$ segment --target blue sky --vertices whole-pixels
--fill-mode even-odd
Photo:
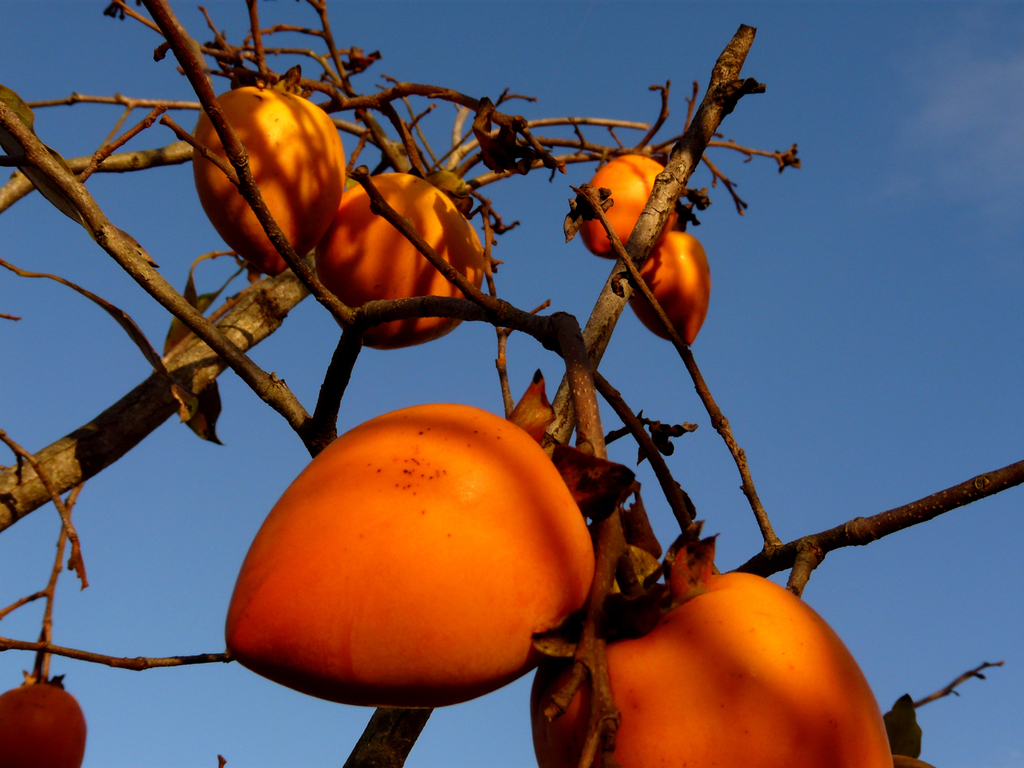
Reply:
[[[905,503],[1022,458],[1024,413],[1024,191],[1024,4],[1004,2],[608,3],[574,2],[333,3],[335,39],[384,56],[356,85],[371,92],[382,74],[495,97],[505,88],[539,99],[517,107],[528,117],[579,115],[652,121],[659,105],[647,86],[672,80],[672,113],[662,135],[680,131],[691,81],[705,84],[716,57],[741,22],[759,29],[743,73],[767,84],[766,94],[745,98],[723,125],[724,137],[770,151],[798,143],[804,168],[779,175],[770,160],[749,162],[719,149],[712,156],[751,206],[741,218],[720,186],[694,233],[705,245],[713,276],[711,309],[693,353],[750,462],[755,484],[781,538],[788,540]],[[85,487],[75,514],[92,586],[81,593],[66,574],[58,590],[54,635],[57,644],[120,656],[189,654],[222,650],[224,613],[238,567],[267,510],[309,459],[287,425],[229,373],[221,377],[223,447],[204,443],[172,420]],[[884,711],[902,693],[923,697],[984,660],[1007,665],[920,710],[924,759],[941,768],[1020,768],[1024,763],[1024,663],[1023,493],[1017,488],[863,548],[832,552],[810,581],[804,598],[832,624],[862,665]],[[341,765],[371,712],[304,697],[230,664],[135,673],[57,658],[52,666],[83,705],[90,729],[85,768],[214,766],[219,752],[232,768]],[[0,272],[0,311],[24,318],[0,323],[0,427],[31,451],[40,449],[94,417],[149,374],[145,360],[104,312],[56,283],[22,279]],[[170,59],[153,63],[154,32],[100,15],[105,3],[0,0],[0,81],[30,101],[84,94],[189,99],[189,89]],[[719,567],[732,569],[758,550],[759,539],[732,463],[669,346],[649,333],[626,311],[600,369],[633,407],[663,421],[699,423],[668,461],[712,533],[719,533]],[[570,185],[588,180],[594,168],[578,165],[552,181],[539,173],[486,188],[504,218],[523,222],[499,243],[498,294],[527,310],[546,300],[585,321],[610,265],[560,237]],[[441,341],[406,350],[363,352],[341,410],[342,430],[394,408],[429,401],[465,402],[500,412],[493,331],[466,323]],[[24,269],[60,274],[125,309],[158,345],[169,320],[81,230],[34,194],[0,215],[1,256]],[[195,256],[222,246],[197,203],[188,165],[119,177],[96,174],[88,185],[110,218],[141,241],[179,289]],[[526,679],[476,701],[435,712],[407,765],[531,767]],[[263,368],[277,372],[310,410],[338,334],[332,319],[308,300],[252,356]],[[0,606],[44,586],[59,526],[46,506],[0,535]],[[116,107],[82,104],[37,110],[36,132],[67,158],[92,153],[121,114]],[[554,386],[560,361],[533,341],[513,335],[508,368],[516,392],[540,366]],[[0,621],[0,636],[35,639],[42,610],[32,605]],[[307,5],[279,0],[259,4],[263,20],[315,25]],[[204,3],[233,41],[247,22],[243,0]],[[644,467],[645,500],[664,543],[674,538],[672,518]],[[16,686],[31,654],[0,653],[0,690]],[[201,40],[209,34],[193,3],[173,2],[182,23]],[[447,135],[453,111],[442,103],[427,120],[434,137]],[[228,266],[215,263],[199,271],[200,290],[220,285]],[[156,126],[128,148],[162,147],[174,137]],[[612,457],[631,465],[635,453],[621,442]],[[711,184],[701,168],[691,185]]]

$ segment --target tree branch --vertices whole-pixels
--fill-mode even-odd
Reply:
[[[182,164],[192,159],[192,148],[184,142],[175,142],[164,147],[154,149],[113,154],[101,162],[95,171],[102,173],[122,173],[162,166]],[[0,188],[0,214],[34,190],[32,182],[22,173],[15,172],[9,181]],[[91,162],[92,156],[67,159],[68,166],[76,173],[83,171]]]
[[[59,494],[96,475],[115,462],[177,411],[178,406],[165,379],[155,372],[117,402],[88,423],[35,454],[51,478]],[[308,294],[293,273],[288,271],[277,277],[265,279],[244,294],[235,306],[217,323],[217,327],[240,349],[249,349],[275,331],[292,308]],[[7,468],[0,472],[0,532],[52,499],[34,470],[27,466]],[[203,340],[194,337],[180,353],[166,363],[167,370],[183,387],[198,394],[228,366]]]
[[[1015,486],[1024,483],[1024,460],[997,470],[979,475],[956,485],[905,505],[866,518],[859,517],[833,528],[792,541],[770,553],[761,552],[734,570],[766,576],[793,567],[800,553],[811,546],[821,551],[819,562],[828,552],[844,547],[866,545],[882,537],[935,518],[944,513]]]
[[[81,650],[63,647],[41,642],[29,642],[0,637],[0,652],[11,650],[22,650],[48,653],[74,659],[106,665],[112,667],[139,671],[160,667],[169,667],[219,662],[225,663],[233,660],[228,653],[224,653],[169,657],[114,657]]]

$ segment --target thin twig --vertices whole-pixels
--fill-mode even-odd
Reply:
[[[79,174],[79,181],[83,182],[95,171],[98,166],[118,149],[144,130],[150,127],[162,113],[166,111],[164,107],[157,106],[153,108],[147,117],[126,132],[119,139],[101,147],[95,152],[86,168]]]
[[[209,663],[225,663],[233,660],[228,653],[215,653],[168,657],[116,657],[39,642],[30,642],[0,637],[0,652],[11,650],[21,650],[37,652],[41,651],[51,654],[73,659],[106,665],[111,667],[139,671],[162,667],[173,667]]]
[[[16,455],[28,461],[46,489],[59,514],[68,539],[71,543],[71,554],[68,566],[75,571],[81,583],[81,589],[88,588],[88,582],[78,534],[71,520],[70,510],[61,497],[51,477],[37,457],[26,450],[7,435],[6,431],[0,429],[0,441],[4,442]]]
[[[954,689],[971,678],[986,679],[984,675],[980,672],[987,668],[1000,667],[1004,665],[1004,661],[999,661],[994,663],[984,662],[977,667],[962,674],[949,684],[943,688],[927,696],[913,702],[915,708],[952,694],[959,695]]]
[[[668,318],[619,239],[600,204],[596,190],[588,185],[575,190],[586,196],[595,214],[602,224],[616,254],[629,273],[632,283],[657,316],[689,372],[696,391],[709,415],[712,425],[723,439],[733,458],[741,477],[741,489],[748,500],[763,538],[764,551],[773,551],[783,544],[774,531],[769,518],[759,499],[743,449],[737,444],[728,421],[716,403],[698,367],[689,347]]]
[[[620,392],[610,385],[602,375],[595,371],[593,377],[598,391],[610,405],[632,434],[646,455],[657,478],[682,533],[690,533],[693,529],[693,520],[682,489],[672,476],[668,466],[654,442],[622,397]]]

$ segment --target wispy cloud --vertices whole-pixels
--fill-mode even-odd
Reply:
[[[890,188],[893,193],[936,194],[946,202],[961,201],[985,213],[1001,216],[1013,209],[1018,217],[1022,214],[1024,182],[1024,51],[1019,48],[1020,15],[1010,12],[1017,34],[1009,34],[996,15],[1005,16],[1009,8],[1001,4],[989,7],[990,14],[979,11],[965,12],[954,30],[923,29],[909,41],[894,65],[905,74],[904,85],[908,109],[898,124]]]

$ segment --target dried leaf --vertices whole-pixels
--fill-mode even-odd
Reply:
[[[532,148],[518,143],[516,132],[508,126],[501,126],[496,136],[491,135],[491,118],[495,110],[494,104],[486,97],[480,100],[480,105],[473,123],[473,132],[480,146],[482,163],[492,171],[517,173],[525,175],[530,169],[537,153]]]
[[[608,517],[619,503],[632,491],[635,474],[625,466],[592,456],[569,446],[556,445],[552,458],[555,465],[584,515],[594,520],[600,520]]]
[[[649,633],[673,606],[672,593],[665,583],[656,583],[647,591],[637,596],[632,597],[619,593],[610,594],[605,603],[605,634],[608,641],[620,639],[641,637]]]
[[[916,711],[912,697],[908,694],[904,694],[894,704],[891,710],[883,716],[891,750],[894,755],[900,755],[916,759],[920,754],[922,738],[922,730],[916,719]]]
[[[535,373],[530,384],[510,415],[508,419],[524,430],[540,444],[547,428],[554,419],[554,411],[547,398],[544,378],[539,368]]]
[[[692,539],[683,543],[679,548],[672,561],[669,581],[675,606],[681,604],[707,591],[714,567],[715,545],[715,536],[700,540]]]
[[[221,402],[217,382],[213,381],[200,393],[197,399],[197,408],[187,423],[194,433],[201,438],[219,445],[223,445],[216,434],[216,424],[221,412]]]
[[[637,493],[635,502],[623,509],[622,519],[626,541],[630,544],[641,548],[655,558],[659,558],[662,554],[662,548],[655,535],[639,493]]]

